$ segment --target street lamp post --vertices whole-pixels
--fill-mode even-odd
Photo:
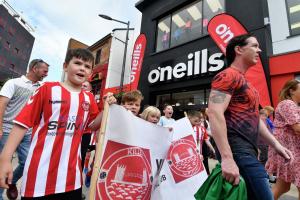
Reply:
[[[120,85],[120,92],[124,91],[123,90],[124,81],[125,67],[126,63],[127,49],[129,37],[129,29],[130,23],[129,21],[127,22],[122,21],[114,19],[106,15],[100,14],[98,16],[104,19],[114,21],[127,25],[126,34],[126,36],[125,41],[123,41],[117,38],[120,41],[125,44],[124,50],[122,66],[121,76]]]

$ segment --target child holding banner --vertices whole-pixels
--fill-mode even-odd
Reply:
[[[125,108],[130,111],[136,116],[137,116],[140,110],[141,104],[141,102],[143,99],[144,98],[142,94],[139,90],[135,90],[127,92],[122,96],[121,102],[121,105]],[[94,158],[91,164],[91,169],[86,175],[85,183],[86,187],[90,187],[91,177],[93,172]],[[101,123],[102,116],[100,115],[88,126],[93,129],[98,128],[94,125],[96,124],[96,125]],[[113,98],[115,102],[117,100],[112,96],[109,102],[113,102],[112,101]]]
[[[134,90],[132,91],[126,92],[122,97],[121,101],[121,105],[126,108],[126,109],[130,111],[135,115],[137,116],[140,110],[141,104],[141,102],[143,99],[144,98],[142,94],[139,90]]]
[[[67,79],[63,82],[51,82],[45,83],[39,88],[35,92],[26,105],[15,120],[15,124],[0,157],[0,187],[7,188],[12,179],[12,166],[11,161],[12,155],[28,128],[33,128],[32,141],[24,169],[21,193],[22,199],[76,199],[81,200],[81,196],[82,192],[81,187],[82,182],[80,156],[80,144],[85,125],[95,118],[98,113],[97,105],[92,94],[81,89],[82,84],[91,73],[92,70],[94,57],[90,51],[85,49],[70,49],[67,53],[63,68],[67,75]],[[111,95],[106,98],[108,103],[113,103]]]
[[[196,141],[197,147],[197,148],[202,156],[202,150],[203,140],[214,154],[215,154],[215,151],[211,143],[210,142],[208,134],[205,127],[201,125],[201,120],[203,117],[202,113],[198,111],[190,110],[187,114],[190,122],[193,127],[195,134],[193,135]]]
[[[160,118],[161,114],[159,109],[153,106],[148,106],[148,107],[144,109],[144,110],[140,115],[141,118],[152,123],[157,124]]]

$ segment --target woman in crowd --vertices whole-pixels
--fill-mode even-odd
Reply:
[[[283,157],[277,154],[273,148],[269,148],[269,157],[267,162],[266,167],[269,173],[277,173],[277,180],[275,185],[273,188],[274,199],[276,200],[283,194],[289,191],[291,183],[295,184],[300,193],[300,109],[298,105],[300,102],[300,82],[296,80],[289,80],[284,86],[280,93],[280,99],[281,101],[278,105],[275,111],[274,130],[274,135],[280,143],[284,146],[289,147],[289,151],[290,149],[294,155],[295,160],[291,163],[286,162]]]

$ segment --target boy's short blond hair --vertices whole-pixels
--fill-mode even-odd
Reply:
[[[156,107],[152,106],[148,106],[148,107],[144,109],[144,110],[140,115],[141,118],[145,120],[147,120],[150,114],[155,114],[160,117],[161,115],[161,114],[160,110]]]
[[[138,100],[142,101],[144,98],[142,94],[139,90],[134,90],[132,91],[127,92],[122,96],[121,103],[124,104],[126,103],[124,102],[134,102]]]

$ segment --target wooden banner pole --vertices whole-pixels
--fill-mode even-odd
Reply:
[[[97,181],[99,176],[101,160],[102,160],[102,154],[104,142],[107,120],[109,108],[109,105],[106,101],[104,104],[104,108],[102,118],[101,125],[96,146],[95,158],[94,162],[93,171],[91,179],[91,183],[89,193],[89,200],[95,200],[96,189]]]

